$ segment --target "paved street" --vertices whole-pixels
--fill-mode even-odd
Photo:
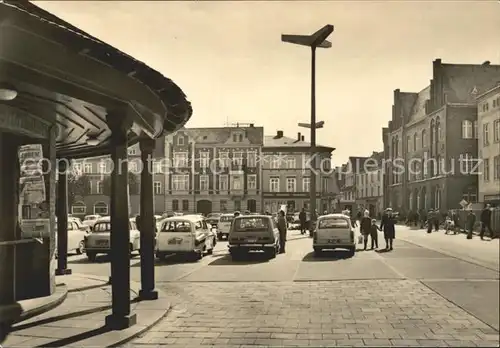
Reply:
[[[314,259],[310,239],[292,230],[287,247],[287,253],[270,261],[264,260],[256,255],[245,261],[233,262],[227,253],[227,243],[219,242],[215,253],[198,262],[190,263],[174,260],[156,264],[156,284],[172,297],[173,309],[166,319],[131,345],[136,346],[169,344],[175,346],[189,347],[201,345],[236,346],[256,345],[271,346],[498,346],[499,280],[498,270],[468,259],[466,254],[459,251],[472,248],[464,236],[449,236],[452,249],[459,250],[458,255],[450,255],[440,234],[422,235],[420,231],[411,231],[404,227],[398,227],[400,233],[392,252],[360,251],[352,258],[340,251]],[[89,264],[84,257],[70,257],[70,266],[74,272],[109,275],[109,264],[104,257],[97,263]],[[498,241],[485,242],[473,241],[480,248],[487,249],[498,258]],[[131,262],[131,275],[134,280],[140,280],[140,264],[137,256]],[[489,261],[493,266],[499,259]],[[431,238],[441,241],[433,243]],[[428,243],[426,248],[419,244]]]

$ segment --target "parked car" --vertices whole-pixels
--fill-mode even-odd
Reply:
[[[229,235],[231,224],[234,218],[234,214],[222,214],[219,219],[219,221],[217,227],[217,234],[218,240],[221,240],[225,238],[227,239]]]
[[[207,215],[206,220],[209,225],[213,228],[217,228],[217,226],[219,222],[219,220],[222,214],[220,213],[211,213]]]
[[[92,230],[94,226],[94,225],[99,218],[101,218],[101,216],[99,215],[86,215],[84,218],[83,223],[84,225],[89,226],[90,229]]]
[[[67,230],[68,228],[68,243],[67,252],[71,253],[75,252],[78,255],[83,254],[85,250],[85,239],[88,233],[85,229],[81,229],[75,221],[69,220]],[[55,237],[55,253],[57,256],[57,245],[58,241],[57,232],[57,222],[55,229],[56,230]]]
[[[78,218],[70,216],[68,216],[68,221],[71,221],[77,224],[78,228],[79,229],[87,232],[91,232],[90,226],[83,224],[83,222]]]
[[[202,259],[204,252],[212,255],[215,243],[215,236],[210,230],[204,218],[198,215],[184,215],[186,216],[171,217],[164,220],[156,236],[156,255],[159,259],[163,259],[168,255],[174,254],[186,256],[194,260]]]
[[[238,259],[251,251],[259,250],[264,252],[269,258],[275,258],[280,249],[279,236],[277,225],[271,217],[267,215],[243,215],[235,218],[231,226],[229,237],[229,244],[228,246],[230,254],[233,259]]]
[[[110,247],[110,240],[111,226],[110,217],[104,217],[97,220],[94,226],[92,233],[85,238],[85,251],[89,261],[94,262],[96,258],[97,254],[109,254],[111,250]],[[140,252],[140,233],[135,222],[135,218],[131,218],[129,221],[129,229],[130,235],[129,250],[132,258],[133,252]]]
[[[349,216],[342,214],[327,214],[319,217],[313,232],[313,249],[316,256],[324,250],[333,250],[338,248],[349,250],[353,256],[356,250],[356,241],[354,228],[352,226]]]

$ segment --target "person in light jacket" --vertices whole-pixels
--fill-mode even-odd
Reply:
[[[367,248],[368,240],[369,235],[370,237],[371,223],[371,219],[369,216],[369,211],[365,209],[364,214],[364,215],[360,222],[360,231],[363,237],[364,246],[364,250],[368,249]]]

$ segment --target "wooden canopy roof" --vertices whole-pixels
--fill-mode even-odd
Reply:
[[[192,114],[192,108],[182,90],[171,80],[137,60],[73,26],[27,1],[0,0],[0,83],[7,83],[14,86],[18,93],[17,97],[10,101],[0,101],[0,107],[14,114],[23,113],[39,120],[57,124],[58,132],[56,149],[58,157],[78,158],[108,154],[111,132],[106,123],[106,116],[113,113],[115,117],[126,117],[131,121],[130,144],[134,143],[141,136],[157,137],[165,133],[173,132],[184,126]],[[87,145],[88,136],[98,139],[99,144],[95,146]]]

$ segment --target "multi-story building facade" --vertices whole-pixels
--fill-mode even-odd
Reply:
[[[108,215],[110,201],[109,192],[106,192],[106,181],[110,179],[110,175],[113,169],[113,165],[109,156],[104,156],[75,160],[72,164],[74,171],[79,175],[88,177],[89,183],[87,192],[74,198],[70,208],[70,213],[79,216],[90,214]],[[161,167],[163,163],[165,145],[164,145],[165,139],[162,137],[156,140],[156,145],[153,154],[154,161],[153,168],[154,195],[155,213],[158,214],[165,212],[165,199],[166,197],[164,187],[165,175]],[[129,211],[131,215],[135,215],[139,214],[140,208],[140,174],[143,168],[140,156],[141,156],[139,144],[135,144],[128,149],[128,169],[135,180],[130,180]]]
[[[286,137],[280,129],[274,136],[265,136],[262,154],[262,172],[263,204],[264,210],[273,213],[278,211],[281,205],[287,205],[289,212],[299,211],[303,208],[309,211],[311,180],[310,174],[311,162],[310,143],[304,141],[304,137],[299,132],[296,138]],[[316,179],[316,188],[317,196],[316,205],[318,212],[332,211],[336,203],[336,197],[339,192],[337,185],[335,169],[331,167],[331,154],[334,148],[323,146],[317,146],[318,173]]]
[[[370,216],[375,217],[380,216],[384,209],[383,191],[384,175],[383,170],[384,166],[384,156],[382,152],[373,152],[372,156],[366,159],[356,175],[356,205],[361,208],[368,210],[370,212]]]
[[[356,202],[358,190],[357,185],[357,178],[360,171],[368,157],[361,157],[351,156],[346,164],[342,165],[340,174],[342,178],[343,185],[340,189],[341,193],[341,197],[340,204],[342,210],[349,210],[353,215],[357,214],[359,208]]]
[[[165,174],[164,181],[167,197],[165,204],[167,211],[208,213],[213,212],[249,211],[254,212],[261,212],[261,151],[263,144],[263,128],[249,124],[232,127],[210,128],[190,128],[182,129],[166,137],[165,146],[165,154],[169,164]]]
[[[479,187],[479,202],[484,203],[489,203],[498,206],[500,205],[500,79],[499,84],[493,88],[478,96],[477,100],[478,126],[479,137],[478,142],[479,154],[482,164],[482,174],[478,177]]]
[[[477,111],[476,96],[492,88],[500,79],[500,65],[491,65],[487,62],[481,65],[459,64],[443,64],[439,58],[433,62],[433,75],[429,85],[418,93],[402,92],[397,88],[394,92],[394,100],[392,118],[387,128],[383,130],[384,150],[387,165],[386,169],[387,181],[387,204],[393,207],[400,207],[400,211],[405,212],[434,208],[445,210],[460,207],[459,203],[464,199],[471,204],[477,201],[477,126]]]

